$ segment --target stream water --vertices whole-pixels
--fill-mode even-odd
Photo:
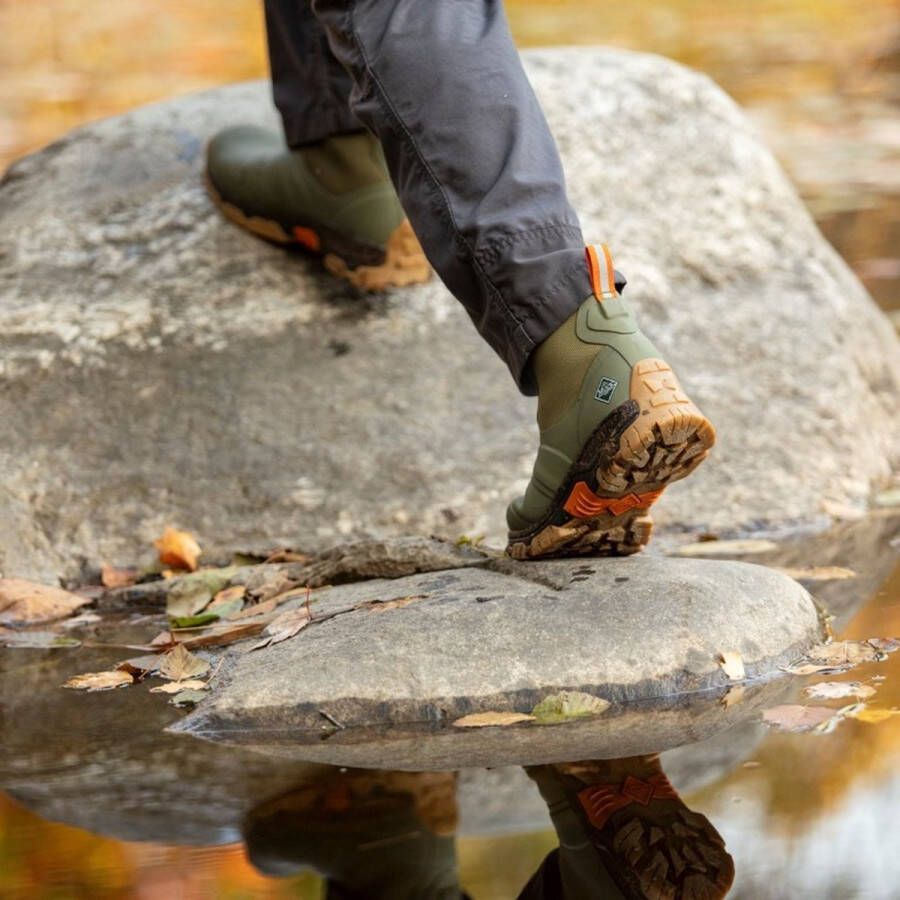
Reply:
[[[567,886],[568,897],[618,897],[591,854],[550,856],[559,839],[535,784],[514,766],[449,774],[345,770],[214,744],[162,730],[185,714],[139,685],[126,690],[74,695],[59,686],[72,674],[108,668],[123,657],[122,645],[143,642],[162,619],[159,615],[112,613],[68,633],[86,641],[79,649],[0,649],[0,689],[4,747],[0,770],[0,895],[4,898],[194,898],[319,897],[325,874],[366,898],[459,897],[463,889],[475,900],[515,898],[538,869],[548,879],[558,866],[582,874]],[[672,858],[679,861],[701,852],[703,877],[728,877],[727,867],[711,835],[720,834],[736,871],[732,897],[754,900],[900,898],[900,826],[895,815],[900,791],[900,681],[900,652],[842,673],[776,679],[731,699],[674,698],[699,741],[660,748],[661,766],[697,819]],[[817,536],[799,536],[751,559],[794,568],[849,566],[856,574],[848,578],[818,578],[809,585],[830,616],[836,637],[862,639],[900,635],[900,510],[889,508]],[[840,718],[831,729],[788,734],[762,723],[763,710],[791,703],[845,708],[851,699],[810,701],[802,688],[822,681],[857,682],[875,689],[864,716]],[[593,761],[594,773],[632,773],[646,782],[656,770],[647,760]],[[720,706],[721,730],[709,727],[709,701]],[[557,896],[545,885],[544,892],[520,896]],[[697,709],[707,703],[702,729]]]

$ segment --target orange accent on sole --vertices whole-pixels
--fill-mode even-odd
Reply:
[[[313,230],[309,228],[301,226],[295,226],[293,229],[293,234],[296,241],[308,249],[314,252],[319,252],[321,249],[321,241],[319,235]]]
[[[579,481],[574,487],[563,507],[565,511],[575,518],[591,518],[601,515],[609,515],[618,516],[635,508],[647,508],[662,495],[662,489],[641,494],[632,493],[616,498],[600,497],[592,491],[584,481]]]

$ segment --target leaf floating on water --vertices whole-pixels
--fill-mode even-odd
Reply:
[[[194,705],[205,699],[205,692],[197,690],[183,690],[174,696],[170,701],[171,704],[178,707]]]
[[[610,704],[607,700],[583,692],[571,691],[562,691],[546,697],[533,708],[532,714],[540,724],[555,724],[579,718],[599,715],[609,708]]]
[[[159,671],[161,676],[174,681],[178,681],[205,674],[209,669],[209,662],[193,654],[182,644],[178,644],[177,646],[165,654],[161,661]]]
[[[839,580],[857,577],[857,573],[852,569],[836,566],[824,566],[807,568],[773,567],[772,568],[798,581],[826,581]]]
[[[103,586],[109,589],[131,586],[135,584],[137,577],[137,570],[133,568],[118,568],[105,564],[101,568],[101,582]]]
[[[461,728],[476,728],[496,726],[507,726],[523,722],[534,721],[535,717],[528,714],[510,711],[488,711],[479,713],[470,714],[453,721],[453,726]]]
[[[154,541],[154,545],[158,552],[159,560],[163,565],[171,566],[175,568],[193,571],[197,569],[199,557],[202,551],[194,536],[188,532],[167,527],[161,537]]]
[[[309,624],[310,620],[309,612],[306,607],[300,607],[281,614],[266,627],[264,632],[267,636],[249,648],[250,651],[260,649],[286,640],[294,636]]]
[[[859,699],[867,699],[875,694],[875,688],[856,681],[846,682],[822,682],[807,686],[803,691],[810,697],[816,699],[841,699],[849,697],[855,697]]]
[[[882,661],[900,645],[896,640],[875,638],[865,641],[848,640],[819,645],[809,650],[804,658],[789,666],[783,667],[783,671],[797,675],[808,675],[823,672],[840,672],[863,663]]]
[[[128,672],[117,670],[74,675],[63,684],[64,688],[83,690],[90,692],[109,690],[133,684],[133,678]]]
[[[788,732],[803,732],[817,730],[823,731],[832,729],[841,715],[841,711],[827,707],[792,705],[783,705],[766,710],[763,714],[763,721],[767,724]]]
[[[746,679],[746,673],[744,663],[741,654],[736,651],[726,651],[719,654],[718,662],[724,673],[731,680],[738,681]]]
[[[73,611],[91,602],[89,598],[78,595],[62,589],[21,579],[0,579],[0,625],[25,625],[48,622],[69,616]]]
[[[681,546],[674,551],[674,555],[687,557],[702,556],[738,556],[758,554],[777,549],[777,545],[773,541],[758,539],[743,539],[739,540],[724,540],[702,541]]]
[[[150,693],[155,693],[176,694],[183,690],[200,691],[207,689],[207,683],[201,680],[195,679],[190,679],[182,681],[173,681],[150,688]]]
[[[82,644],[80,640],[48,631],[14,631],[0,628],[0,646],[8,648],[33,649],[49,649],[78,647]]]

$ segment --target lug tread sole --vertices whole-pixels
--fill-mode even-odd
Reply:
[[[636,364],[632,370],[631,397],[638,405],[638,416],[622,431],[616,452],[608,455],[601,447],[591,462],[595,483],[591,488],[598,506],[607,500],[609,506],[623,511],[606,510],[594,515],[570,515],[561,523],[543,524],[529,533],[511,535],[507,551],[512,558],[521,559],[568,556],[623,556],[639,552],[649,541],[654,526],[648,509],[666,486],[691,474],[707,456],[715,441],[715,430],[709,421],[683,392],[671,368],[663,360],[647,359]],[[577,486],[555,499],[549,518],[557,520],[577,492]],[[566,482],[575,483],[577,475],[571,470]]]
[[[322,258],[325,269],[331,274],[352,284],[360,290],[372,292],[426,282],[431,278],[431,268],[407,218],[392,232],[383,248],[384,260],[379,264],[354,264],[346,255],[329,248],[326,240],[312,228],[303,225],[302,230],[306,235],[312,235],[321,245],[317,248],[311,247],[307,240],[301,240],[286,230],[279,222],[262,217],[249,215],[235,205],[224,199],[207,176],[206,183],[208,192],[214,203],[228,220],[253,234],[270,242],[284,246],[299,246]]]

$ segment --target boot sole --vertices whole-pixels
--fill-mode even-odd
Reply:
[[[687,397],[670,367],[663,360],[650,358],[640,361],[632,368],[630,400],[616,408],[595,430],[558,490],[547,514],[538,524],[510,534],[507,553],[515,559],[533,559],[554,556],[585,556],[630,555],[642,549],[650,539],[653,524],[648,510],[668,484],[688,476],[704,460],[715,441],[715,431],[711,423]]]
[[[427,282],[431,275],[431,268],[409,223],[406,219],[393,231],[383,247],[359,244],[319,226],[295,225],[290,231],[277,221],[247,214],[235,205],[223,199],[207,174],[205,180],[208,193],[216,206],[228,220],[255,235],[275,244],[300,247],[322,259],[324,266],[329,273],[365,291],[380,291],[390,287],[400,287]]]
[[[591,843],[598,852],[608,873],[624,895],[635,900],[720,900],[727,895],[734,881],[734,863],[722,837],[706,817],[689,809],[680,799],[651,800],[648,806],[639,802],[611,815],[603,827],[596,828],[591,820],[595,787],[581,788],[565,775],[557,772],[553,777],[568,796]]]

